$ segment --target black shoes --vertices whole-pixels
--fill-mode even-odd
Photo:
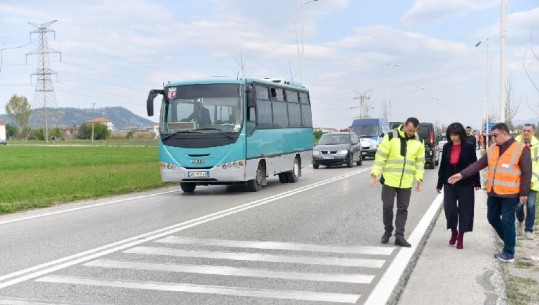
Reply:
[[[390,238],[393,235],[389,232],[385,232],[382,237],[381,239],[381,243],[383,244],[387,244],[388,243]]]
[[[405,247],[411,247],[411,244],[406,241],[403,236],[397,236],[395,239],[395,244],[396,246]]]
[[[395,244],[396,246],[405,247],[411,247],[411,244],[406,241],[403,236],[396,236],[395,239]],[[381,243],[383,244],[387,244],[392,234],[391,232],[385,232],[381,238]]]

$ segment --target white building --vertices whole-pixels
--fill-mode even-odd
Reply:
[[[6,123],[2,120],[0,120],[0,140],[7,140],[6,133]]]

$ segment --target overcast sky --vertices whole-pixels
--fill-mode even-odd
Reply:
[[[268,77],[300,80],[299,55],[302,23],[304,54],[303,83],[311,91],[314,127],[347,128],[354,117],[359,115],[359,97],[362,93],[370,96],[371,116],[382,116],[385,102],[391,101],[391,121],[399,121],[414,115],[421,121],[448,123],[456,120],[479,129],[485,103],[488,113],[497,116],[499,108],[500,42],[500,0],[380,0],[376,1],[344,0],[204,0],[189,1],[141,0],[122,1],[104,0],[78,1],[56,0],[0,0],[0,107],[0,113],[5,113],[5,105],[13,94],[26,96],[34,108],[43,107],[34,98],[35,76],[31,83],[30,75],[36,71],[37,55],[27,55],[38,50],[38,34],[29,34],[37,28],[29,23],[43,24],[56,19],[49,29],[56,31],[48,35],[48,48],[61,52],[49,55],[50,67],[57,75],[52,76],[57,106],[91,109],[95,102],[95,107],[122,106],[145,118],[146,95],[150,89],[161,88],[164,82],[214,76],[242,76],[258,78]],[[520,104],[515,119],[539,122],[539,93],[527,77],[524,66],[539,85],[539,61],[531,56],[530,47],[539,55],[539,3],[535,0],[519,0],[509,2],[505,54],[506,78],[511,82],[513,103]]]

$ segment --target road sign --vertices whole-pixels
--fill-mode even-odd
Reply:
[[[490,132],[491,131],[493,127],[496,123],[492,122],[489,122],[487,127],[487,123],[486,122],[483,126],[483,128],[486,132]]]

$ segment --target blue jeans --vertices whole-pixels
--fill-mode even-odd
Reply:
[[[487,219],[498,235],[504,242],[504,251],[512,255],[515,253],[516,232],[515,227],[515,212],[519,203],[519,198],[505,198],[489,196],[487,200]]]
[[[537,193],[536,191],[531,191],[528,195],[526,205],[527,209],[526,213],[527,213],[525,220],[525,231],[528,232],[533,232],[534,223],[536,214],[535,213],[535,209]],[[524,220],[524,205],[519,205],[516,212],[516,216],[519,222],[523,222]]]

